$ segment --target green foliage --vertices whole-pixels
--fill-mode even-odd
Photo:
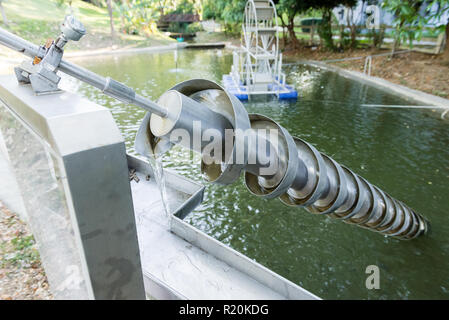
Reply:
[[[295,17],[298,13],[302,13],[307,11],[310,9],[317,8],[316,5],[316,1],[310,0],[301,1],[293,0],[279,0],[277,6],[277,10],[279,15],[286,14],[289,20]]]
[[[168,13],[189,14],[193,14],[196,13],[197,9],[196,11],[195,3],[191,1],[187,0],[180,0],[176,5],[176,9],[165,12]]]
[[[297,41],[296,36],[293,39],[294,33],[294,22],[296,17],[301,13],[314,11],[314,9],[328,9],[328,11],[336,6],[342,4],[354,6],[357,0],[279,0],[275,1],[279,18],[282,25],[288,27],[290,35],[291,41]],[[223,23],[225,27],[226,32],[231,33],[239,33],[241,30],[241,24],[243,20],[243,16],[246,0],[204,0],[203,5],[203,19],[214,19]],[[324,26],[322,30],[321,35],[326,38],[327,42],[332,43],[330,25],[330,21],[328,26]],[[331,14],[328,14],[328,20],[331,20]]]
[[[245,7],[246,1],[240,0],[229,0],[231,1],[226,1],[226,5],[222,8],[221,15],[222,19],[228,23],[241,23],[243,20],[244,9]]]
[[[225,28],[225,32],[229,34],[236,34],[240,33],[241,29],[241,25],[243,18],[246,0],[204,0],[203,7],[203,19],[214,19],[221,22]]]
[[[322,9],[323,14],[322,18],[323,22],[319,27],[318,32],[320,36],[324,43],[324,45],[327,49],[334,50],[336,49],[332,36],[333,36],[332,27],[332,17],[333,19],[332,9],[340,5],[343,5],[348,7],[352,7],[356,5],[357,1],[355,0],[315,0],[314,3],[315,8],[319,8]],[[350,45],[355,45],[354,40]]]
[[[323,39],[324,45],[327,48],[331,50],[335,50],[335,47],[332,36],[333,36],[332,29],[332,13],[331,8],[323,8],[323,12],[322,21],[318,28],[318,33],[321,39]]]
[[[436,4],[438,8],[439,9],[426,15],[426,21],[429,21],[435,19],[435,20],[439,19],[446,14],[448,14],[449,16],[449,0],[434,0],[429,2],[426,9],[430,9],[431,8]],[[442,25],[436,27],[438,33],[445,31],[449,31],[449,27],[448,29],[449,21],[449,17],[447,21],[446,20],[446,25],[442,24]],[[446,35],[446,37],[449,37],[449,32]],[[446,46],[449,46],[449,44],[446,44]]]
[[[94,5],[98,7],[102,7],[102,8],[106,7],[106,0],[82,0],[82,1],[93,4]],[[121,0],[116,0],[119,1],[124,2]],[[57,0],[60,1],[65,1],[63,0]]]
[[[173,22],[168,26],[168,31],[175,33],[195,33],[203,30],[202,26],[199,22],[191,23]]]
[[[182,22],[171,22],[166,30],[173,33],[186,33],[187,31],[188,23]]]
[[[198,1],[188,0],[178,0],[177,2],[175,1],[176,6],[168,10],[164,10],[164,14],[196,14],[201,10],[198,6]],[[171,22],[168,28],[168,31],[178,33],[194,33],[202,29],[200,23],[176,22]]]
[[[35,241],[32,235],[25,236],[21,235],[14,238],[10,240],[8,244],[2,243],[0,248],[3,253],[2,258],[0,262],[0,267],[4,268],[10,265],[18,267],[26,267],[40,264],[40,258],[39,253],[35,246]],[[7,246],[9,250],[6,250]]]
[[[71,6],[72,2],[72,0],[56,0],[56,3],[58,7],[62,7],[66,5],[67,3],[67,5]]]
[[[411,47],[413,39],[421,39],[424,25],[426,22],[426,18],[420,15],[419,11],[424,4],[423,0],[387,0],[382,3],[382,8],[391,12],[395,16],[394,25],[395,46],[402,41],[409,41]]]
[[[219,12],[217,12],[216,7],[216,1],[206,0],[204,2],[203,10],[203,14],[202,19],[205,20],[220,20],[221,16]]]
[[[386,29],[382,28],[378,30],[370,30],[368,33],[368,38],[369,36],[372,40],[372,43],[375,48],[380,48],[382,44],[385,37],[385,30]]]
[[[350,36],[350,32],[347,31],[347,28],[341,27],[340,26],[340,31],[339,35],[340,39],[339,44],[339,48],[342,50],[352,47],[351,39]]]
[[[122,20],[122,31],[131,34],[139,34],[146,29],[150,28],[150,24],[155,22],[158,15],[158,12],[154,8],[154,1],[148,0],[131,0],[127,2],[124,1],[120,3],[115,2],[115,9],[119,14]]]
[[[122,31],[129,34],[140,34],[143,32],[151,32],[155,27],[156,22],[160,17],[161,15],[172,14],[194,14],[201,11],[201,2],[193,0],[116,0],[114,9],[120,16],[122,24]],[[170,24],[168,30],[172,32],[186,32],[189,23],[181,23],[175,22]]]
[[[322,22],[318,29],[318,33],[323,40],[326,48],[335,49],[332,37],[332,8],[342,4],[348,6],[353,6],[356,4],[356,0],[300,0],[302,1],[294,0],[278,0],[277,9],[281,19],[282,25],[287,27],[289,31],[291,40],[294,44],[298,42],[294,33],[294,25],[295,17],[299,14],[312,11],[317,12],[314,10],[321,10],[322,14]],[[282,18],[286,16],[287,22]]]
[[[202,31],[204,31],[203,27],[202,27],[201,23],[197,22],[193,22],[195,23],[191,23],[187,26],[186,31],[188,33],[194,33]]]

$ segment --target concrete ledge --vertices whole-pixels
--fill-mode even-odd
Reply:
[[[189,43],[184,47],[187,49],[212,49],[216,48],[218,49],[225,48],[227,43],[221,42],[218,43]]]
[[[159,52],[174,50],[179,49],[183,49],[189,44],[185,43],[173,43],[173,44],[162,46],[147,47],[139,48],[130,48],[113,50],[109,49],[103,49],[88,51],[84,51],[66,52],[64,55],[65,58],[81,58],[85,57],[96,56],[126,54],[144,53]]]
[[[27,215],[27,221],[38,245],[40,256],[48,278],[52,294],[58,299],[144,299],[145,295],[126,157],[124,141],[109,110],[69,92],[42,96],[35,96],[29,85],[19,85],[14,75],[0,77],[0,128],[2,139],[0,150],[0,158],[6,159],[0,165],[0,179],[12,181],[14,176],[19,189],[14,197],[1,191],[0,197],[9,197],[13,203],[21,195]],[[6,147],[8,157],[3,156]]]
[[[417,90],[411,89],[407,87],[393,83],[384,79],[366,75],[357,71],[347,70],[318,61],[302,61],[303,64],[314,66],[330,71],[335,72],[344,77],[354,79],[373,86],[379,89],[398,96],[408,101],[428,106],[436,106],[449,108],[449,100]]]
[[[79,58],[96,56],[113,55],[135,54],[140,53],[146,53],[161,52],[182,49],[203,49],[224,48],[229,46],[229,44],[225,42],[221,42],[217,43],[175,43],[167,45],[161,46],[148,47],[138,48],[128,48],[112,50],[110,48],[94,50],[90,51],[84,51],[66,52],[63,57],[70,58]],[[20,63],[21,60],[12,60],[11,63]]]

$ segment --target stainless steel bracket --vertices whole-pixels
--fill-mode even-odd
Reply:
[[[58,93],[63,91],[57,87],[61,78],[57,74],[58,68],[64,53],[63,49],[69,40],[78,41],[86,32],[84,27],[81,22],[77,20],[73,15],[68,15],[61,26],[61,35],[54,41],[48,41],[44,46],[40,46],[37,55],[31,60],[25,60],[18,66],[14,68],[18,82],[22,84],[31,84],[32,88],[36,95]]]

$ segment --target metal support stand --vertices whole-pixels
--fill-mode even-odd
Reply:
[[[36,55],[32,61],[28,60],[24,61],[21,65],[15,68],[15,73],[19,83],[26,84],[30,83],[34,91],[37,95],[46,94],[57,93],[62,91],[58,88],[60,77],[56,74],[63,55],[63,49],[65,45],[69,40],[78,41],[84,36],[86,32],[84,27],[73,15],[68,15],[61,27],[61,35],[54,41],[49,40],[44,46],[39,47],[39,54]]]

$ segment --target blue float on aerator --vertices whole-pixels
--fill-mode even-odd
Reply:
[[[227,91],[235,96],[240,100],[245,101],[249,99],[249,95],[246,93],[247,89],[240,80],[238,86],[231,75],[223,75],[222,82],[223,86]],[[281,100],[297,99],[298,93],[293,86],[289,85],[283,85],[278,89],[281,91],[278,98]],[[268,84],[268,90],[272,92],[276,96],[279,85],[275,84]],[[289,91],[285,92],[286,88]]]

